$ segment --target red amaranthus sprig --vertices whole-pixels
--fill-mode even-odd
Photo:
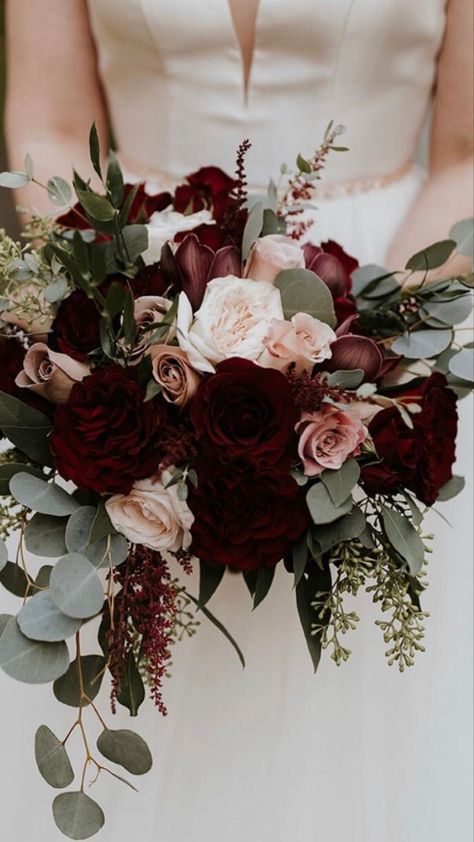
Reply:
[[[248,196],[248,185],[245,167],[245,162],[246,156],[252,145],[248,139],[244,139],[238,146],[236,158],[236,185],[233,192],[239,204],[239,208],[243,206]]]
[[[338,403],[349,403],[352,398],[345,390],[328,384],[325,379],[320,373],[312,377],[308,374],[297,375],[293,370],[289,369],[287,376],[291,386],[295,405],[303,412],[315,412],[319,410],[325,398],[329,398]]]
[[[166,715],[167,711],[162,696],[163,684],[171,659],[171,648],[177,608],[178,588],[171,578],[167,563],[159,553],[143,546],[139,545],[133,547],[126,562],[115,570],[115,581],[122,586],[115,599],[115,619],[114,626],[109,635],[110,670],[113,676],[112,703],[116,700],[124,667],[129,654],[136,646],[136,637],[140,637],[140,665],[145,670],[151,697],[161,714]]]

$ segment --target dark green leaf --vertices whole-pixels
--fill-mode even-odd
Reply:
[[[150,751],[146,743],[140,735],[128,729],[109,730],[105,729],[97,740],[97,747],[101,754],[109,760],[125,768],[130,774],[139,775],[145,774],[151,769],[153,762]]]
[[[279,234],[281,230],[280,222],[273,210],[267,208],[264,210],[263,225],[261,232],[261,237],[269,235]]]
[[[314,539],[319,545],[321,553],[325,553],[334,546],[348,540],[359,538],[364,531],[366,524],[365,516],[359,507],[354,506],[350,512],[334,522],[325,526],[315,526],[312,531],[312,535]]]
[[[17,597],[24,598],[28,592],[30,596],[33,591],[28,591],[28,580],[22,568],[18,565],[12,562],[8,562],[0,572],[0,581],[4,588]]]
[[[301,579],[305,571],[308,559],[308,536],[306,532],[295,544],[292,549],[292,555],[294,579],[294,585],[297,586]]]
[[[53,692],[58,701],[69,706],[78,708],[89,705],[89,701],[93,701],[99,692],[103,678],[106,661],[102,655],[86,655],[81,657],[82,676],[84,693],[87,698],[81,697],[78,664],[77,659],[70,663],[67,671],[53,683]]]
[[[320,636],[312,633],[312,627],[318,620],[316,612],[312,605],[317,591],[326,589],[321,585],[316,587],[314,582],[320,580],[315,577],[310,579],[303,576],[296,587],[296,599],[298,614],[310,656],[313,664],[314,672],[316,672],[318,668],[321,656],[321,649]],[[329,574],[321,572],[321,582],[327,578]]]
[[[453,498],[463,491],[465,485],[465,481],[464,477],[454,475],[440,490],[437,499],[438,502],[443,502]]]
[[[44,643],[31,640],[22,634],[19,628],[15,616],[7,624],[0,639],[0,666],[6,674],[19,681],[31,684],[49,683],[57,678],[65,672],[69,663],[68,651],[65,642]]]
[[[356,459],[351,458],[347,460],[339,470],[326,469],[321,474],[321,479],[325,486],[333,502],[336,507],[342,506],[351,494],[358,482],[360,477],[360,467]]]
[[[79,190],[76,191],[80,202],[84,208],[87,214],[92,220],[100,222],[109,222],[114,219],[116,212],[113,206],[107,198],[90,191]]]
[[[422,539],[408,518],[396,510],[381,504],[383,525],[388,539],[392,545],[397,551],[407,562],[411,574],[415,576],[419,574],[422,568],[425,552]]]
[[[9,484],[12,477],[19,472],[25,472],[37,477],[42,478],[43,476],[41,469],[21,463],[7,463],[0,465],[0,495],[10,495],[10,489]]]
[[[97,509],[97,511],[91,530],[89,538],[89,543],[94,543],[102,538],[106,537],[109,535],[116,534],[116,530],[113,526],[106,509],[104,501],[101,501]]]
[[[132,224],[123,228],[122,235],[129,261],[131,264],[135,264],[140,255],[148,248],[148,232],[146,226],[141,224]]]
[[[114,204],[117,208],[121,205],[123,197],[123,191],[124,183],[121,168],[117,158],[112,150],[109,154],[109,160],[106,183]]]
[[[353,502],[352,497],[348,497],[341,505],[337,506],[334,503],[328,491],[322,482],[316,482],[309,490],[306,496],[307,505],[314,523],[318,525],[323,525],[331,523],[346,514],[351,510]]]
[[[69,838],[75,840],[87,839],[95,834],[103,827],[105,820],[103,812],[99,805],[82,791],[62,793],[55,798],[53,804],[53,815],[57,826],[62,833]]]
[[[442,266],[448,259],[456,247],[456,242],[451,239],[440,241],[417,253],[411,257],[407,263],[405,269],[413,271],[423,271],[433,269]]]
[[[195,603],[209,621],[213,623],[216,627],[230,643],[236,652],[243,668],[245,668],[245,659],[237,643],[224,626],[208,609],[205,605],[199,608],[199,602],[195,597],[188,593],[187,594],[188,598]]]
[[[303,173],[308,174],[312,172],[312,168],[311,163],[307,160],[300,154],[297,155],[296,165],[299,171]]]
[[[275,567],[264,567],[258,568],[254,599],[254,605],[253,603],[254,610],[265,599],[272,585],[275,573]]]
[[[120,684],[116,700],[130,711],[131,716],[137,716],[138,711],[145,698],[145,688],[133,654],[134,653],[130,652],[121,676]]]
[[[199,607],[205,606],[211,598],[218,587],[225,573],[226,567],[222,564],[213,564],[200,560],[199,563],[200,574],[199,589]]]
[[[51,424],[48,418],[36,410],[4,392],[0,392],[0,427],[7,438],[17,447],[33,460],[47,466],[52,466],[52,461],[47,440],[51,430]]]
[[[40,773],[46,782],[51,786],[55,788],[64,788],[70,785],[74,779],[74,773],[66,750],[63,744],[46,725],[41,725],[36,732],[35,739],[35,756],[37,765]]]
[[[102,179],[102,175],[100,159],[100,146],[98,134],[95,122],[91,126],[89,137],[89,148],[91,161],[96,172],[100,179]]]
[[[68,518],[39,514],[35,514],[28,522],[26,526],[24,535],[26,547],[29,551],[38,556],[46,556],[52,558],[58,558],[66,554],[65,534]]]

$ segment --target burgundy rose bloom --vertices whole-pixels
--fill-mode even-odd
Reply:
[[[166,408],[161,396],[145,403],[145,391],[137,381],[135,369],[125,369],[117,365],[112,365],[105,368],[96,369],[92,374],[73,386],[69,400],[56,409],[50,445],[57,471],[67,480],[71,480],[81,489],[93,490],[98,493],[128,493],[135,481],[151,476],[157,471],[160,460],[159,435],[166,421]]]
[[[140,222],[147,222],[154,212],[163,210],[171,204],[172,200],[171,194],[164,192],[151,196],[146,193],[144,185],[140,183],[135,197],[132,203],[128,219],[128,224],[132,224]],[[57,218],[57,223],[67,228],[78,230],[84,230],[92,228],[93,224],[89,221],[82,205],[78,202],[69,210]],[[134,187],[135,185],[125,184],[122,205]],[[110,236],[101,234],[97,238],[101,240],[110,239]]]
[[[241,203],[232,193],[239,183],[217,167],[207,166],[186,177],[186,184],[181,185],[175,190],[174,209],[182,213],[195,212],[204,209],[210,210],[216,223],[217,232],[206,231],[203,226],[199,228],[199,237],[200,241],[215,248],[225,244],[234,243],[240,247],[241,243],[243,230],[247,217],[247,211],[241,207]],[[216,242],[218,234],[221,241]]]
[[[100,314],[94,302],[81,290],[74,290],[68,298],[61,302],[52,326],[51,345],[62,353],[66,354],[79,361],[86,361],[90,352],[100,347]]]
[[[455,446],[457,430],[456,396],[446,385],[446,378],[436,372],[412,390],[403,392],[403,397],[412,397],[414,402],[420,399],[421,412],[411,416],[414,426],[413,431],[407,427],[396,408],[389,408],[378,412],[368,427],[381,462],[364,468],[362,472],[363,485],[369,494],[391,494],[399,489],[407,488],[413,492],[421,502],[430,505],[434,503],[442,486],[452,478],[452,466],[455,460]]]
[[[198,435],[207,441],[207,448],[213,452],[217,450],[221,460],[246,459],[256,469],[283,463],[290,467],[292,456],[297,453],[291,447],[295,440],[294,428],[298,418],[298,413],[294,405],[290,386],[286,378],[278,371],[261,367],[246,359],[234,358],[220,363],[216,368],[216,373],[202,381],[191,404],[191,419]]]
[[[198,486],[190,495],[189,505],[196,518],[192,527],[193,542],[191,548],[195,555],[208,563],[226,565],[238,570],[256,570],[262,567],[273,567],[280,561],[309,526],[310,520],[304,494],[292,477],[285,473],[254,474],[247,464],[239,462],[223,463],[218,460],[203,460],[197,464]]]
[[[241,262],[239,253],[235,246],[230,245],[220,248],[216,251],[209,247],[200,243],[196,235],[193,233],[186,235],[174,254],[168,243],[163,247],[161,265],[162,271],[174,287],[184,291],[190,301],[194,311],[200,308],[208,282],[214,278],[241,274]]]

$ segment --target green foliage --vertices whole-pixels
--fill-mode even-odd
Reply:
[[[78,631],[81,625],[81,621],[67,616],[61,612],[52,600],[48,591],[44,590],[34,595],[23,607],[20,611],[17,618],[18,625],[22,633],[30,639],[38,641],[53,642],[63,641],[72,636]]]
[[[281,271],[275,280],[275,286],[280,290],[285,318],[290,319],[297,313],[305,312],[335,328],[336,322],[333,300],[328,287],[314,272],[300,268]]]
[[[78,708],[87,706],[94,700],[99,693],[103,678],[106,661],[102,655],[86,655],[80,657],[80,664],[77,658],[70,664],[68,670],[53,683],[53,691],[57,700],[66,705]]]
[[[98,614],[102,607],[104,599],[104,592],[102,584],[95,568],[86,557],[78,553],[69,553],[57,562],[51,575],[50,586],[51,598],[64,614],[70,617],[80,619],[87,619]]]
[[[307,505],[314,523],[318,525],[322,525],[332,523],[340,518],[351,510],[352,506],[352,496],[349,496],[338,505],[335,504],[326,486],[323,482],[317,482],[311,486],[306,496]]]
[[[48,444],[48,439],[51,429],[50,421],[43,414],[13,397],[0,391],[0,428],[13,445],[22,451],[34,461],[47,466],[52,466],[51,457]]]
[[[218,587],[223,578],[226,569],[226,565],[211,564],[202,560],[199,561],[200,578],[199,583],[199,594],[198,603],[200,608],[208,602]]]
[[[14,616],[8,622],[0,639],[0,667],[11,677],[19,681],[31,684],[39,684],[52,682],[67,670],[69,662],[67,646],[64,642],[58,642],[50,643],[33,641],[24,636],[18,626],[17,621]]]
[[[256,202],[250,210],[243,234],[242,247],[242,256],[244,260],[246,260],[253,245],[260,235],[264,221],[264,207],[263,202]]]
[[[99,805],[82,791],[62,793],[55,798],[53,804],[53,815],[57,826],[64,835],[73,840],[80,840],[88,838],[97,833],[104,826],[105,818],[103,812]]]
[[[97,741],[97,747],[102,755],[111,761],[125,768],[130,774],[139,775],[145,774],[151,769],[153,762],[150,751],[146,743],[141,736],[130,730],[126,729],[112,730],[107,729],[102,732]]]
[[[70,785],[74,779],[74,774],[71,763],[64,745],[46,725],[41,725],[38,729],[35,736],[35,757],[39,772],[49,785],[55,788],[64,788]]]

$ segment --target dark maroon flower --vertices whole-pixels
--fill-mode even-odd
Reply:
[[[328,371],[363,369],[364,373],[364,381],[372,383],[376,382],[398,366],[401,357],[397,356],[387,357],[374,340],[366,337],[350,334],[337,337],[331,346],[332,357],[323,363],[322,368]]]
[[[309,526],[310,519],[303,491],[289,474],[276,472],[255,474],[247,463],[202,459],[197,465],[198,487],[190,493],[189,504],[195,518],[192,529],[193,541],[191,549],[196,556],[211,564],[226,565],[239,570],[256,570],[262,567],[273,567],[280,561]]]
[[[341,324],[347,318],[357,313],[355,301],[350,294],[352,286],[351,274],[359,265],[357,260],[349,255],[335,241],[329,240],[318,247],[310,243],[305,244],[303,249],[305,258],[306,268],[316,273],[326,284],[330,290],[333,298],[336,312],[337,323]]]
[[[245,359],[233,358],[220,363],[216,368],[216,373],[202,381],[191,404],[191,419],[199,436],[205,440],[210,451],[217,451],[221,460],[245,459],[257,470],[270,465],[285,464],[289,467],[293,455],[294,429],[299,415],[294,405],[289,382],[279,371],[263,368]]]
[[[86,361],[89,353],[100,347],[100,315],[96,305],[82,290],[75,290],[61,303],[52,326],[51,346],[79,361]]]
[[[196,212],[203,209],[208,209],[216,222],[221,235],[225,233],[225,239],[219,245],[232,243],[240,247],[244,228],[247,217],[247,211],[242,207],[242,203],[235,192],[239,182],[215,166],[204,167],[188,176],[185,184],[179,186],[175,193],[174,206],[176,210],[182,213]],[[204,232],[200,230],[199,237],[201,241],[204,233],[210,238],[215,237],[217,232]],[[214,239],[213,248],[217,247]]]
[[[363,485],[369,494],[391,494],[405,488],[412,491],[422,503],[430,506],[434,503],[442,486],[452,478],[452,466],[454,462],[457,425],[456,395],[446,386],[446,377],[435,372],[414,388],[398,394],[398,399],[402,396],[420,404],[421,412],[411,416],[415,428],[411,429],[404,422],[396,408],[390,408],[380,411],[369,424],[369,431],[381,462],[364,468],[362,472]]]
[[[184,291],[189,299],[194,310],[198,309],[202,301],[208,282],[214,278],[241,274],[241,263],[238,250],[232,245],[224,246],[215,252],[209,247],[200,243],[194,233],[186,235],[174,254],[168,243],[163,247],[161,265],[162,270],[173,286]]]
[[[100,494],[109,493],[128,493],[135,481],[154,475],[160,463],[159,435],[166,422],[166,405],[160,396],[144,403],[145,391],[138,382],[135,368],[125,369],[115,364],[96,370],[81,382],[74,385],[68,402],[59,406],[56,410],[50,444],[56,468],[65,479],[71,480],[81,489],[92,490]]]

